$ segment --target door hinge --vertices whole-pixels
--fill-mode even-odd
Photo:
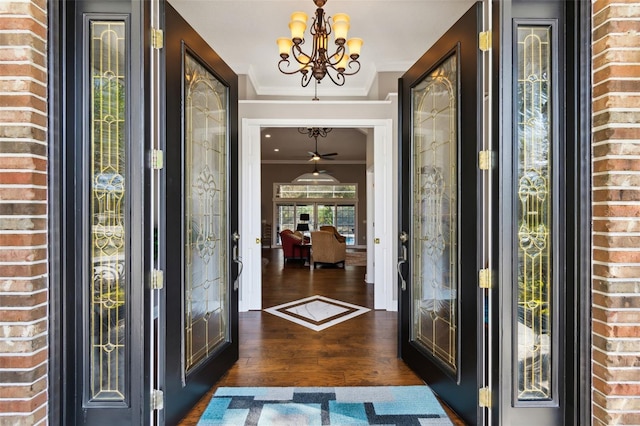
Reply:
[[[478,153],[478,166],[480,170],[489,170],[493,168],[493,151],[489,150],[483,150]]]
[[[484,52],[485,52],[491,49],[492,45],[491,44],[491,32],[490,30],[488,31],[484,31],[479,33],[479,39],[478,37],[479,45],[479,49]]]
[[[159,170],[163,168],[164,166],[164,159],[163,152],[164,151],[155,149],[151,151],[151,168],[155,170]]]
[[[479,272],[479,287],[484,289],[488,289],[492,287],[492,274],[490,269],[481,269]]]
[[[154,389],[153,388],[151,395],[151,408],[153,411],[158,410],[162,410],[164,407],[164,394],[162,390]]]
[[[491,391],[488,387],[484,387],[479,389],[478,395],[479,399],[479,407],[482,407],[491,408]]]
[[[152,28],[151,31],[151,43],[153,48],[156,49],[162,49],[164,46],[164,37],[163,30],[154,28]]]
[[[163,289],[164,285],[164,274],[162,270],[153,270],[152,273],[151,285],[152,289],[156,290]]]

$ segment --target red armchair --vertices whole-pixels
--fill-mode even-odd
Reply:
[[[310,247],[302,244],[308,243],[309,239],[304,237],[299,233],[295,233],[288,229],[286,229],[280,232],[280,236],[284,257],[284,261],[295,259],[299,259],[308,260],[310,256]]]

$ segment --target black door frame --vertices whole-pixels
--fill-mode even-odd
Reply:
[[[564,340],[564,348],[567,365],[563,380],[565,388],[563,398],[565,409],[562,415],[563,424],[588,424],[591,419],[591,389],[580,384],[591,383],[591,167],[591,25],[592,11],[590,2],[582,1],[561,2],[564,6],[564,44],[566,64],[565,72],[559,74],[565,83],[565,115],[564,129],[560,137],[565,139],[564,165],[565,187],[563,197],[566,203],[563,219],[567,226],[565,244],[574,250],[567,250],[565,275],[567,286],[562,295],[567,309],[563,318],[568,333]],[[513,66],[511,34],[515,12],[526,14],[532,8],[546,3],[533,0],[492,0],[493,14],[492,18],[493,72],[493,145],[498,151],[499,164],[504,164],[511,157],[500,152],[500,140],[511,133],[512,122],[509,118],[512,110],[512,82],[511,78]],[[499,247],[505,242],[502,233],[494,239],[493,252],[498,254],[494,259],[493,269],[506,277],[510,276],[511,264],[503,260],[504,254]],[[505,421],[502,408],[507,406],[511,396],[493,392],[491,418],[492,424],[500,424]],[[504,351],[500,346],[500,321],[508,321],[499,309],[492,310],[493,335],[492,350],[499,358]],[[501,376],[498,368],[492,368],[492,381],[499,390]],[[491,289],[493,300],[500,302],[504,289],[499,287]],[[493,212],[500,212],[500,201],[498,195],[492,199]],[[500,170],[495,168],[492,175],[493,182],[500,182]],[[493,218],[494,228],[499,229],[499,218]],[[502,202],[504,207],[510,205],[508,200]]]
[[[83,125],[82,114],[81,72],[86,63],[75,60],[75,52],[83,49],[84,43],[77,30],[83,26],[83,15],[77,9],[83,4],[90,8],[112,11],[104,14],[96,13],[96,17],[103,16],[109,20],[114,13],[126,18],[129,26],[131,67],[129,117],[135,117],[136,125],[129,128],[131,157],[129,196],[139,210],[130,212],[129,219],[132,224],[142,223],[150,208],[148,191],[142,190],[149,181],[150,173],[145,156],[148,148],[145,144],[149,139],[146,110],[147,98],[145,87],[144,70],[148,61],[149,44],[146,1],[129,1],[105,2],[106,8],[101,8],[99,0],[72,1],[60,0],[48,0],[48,9],[48,124],[48,206],[49,290],[50,294],[49,309],[48,417],[51,424],[82,424],[85,415],[81,395],[74,395],[82,386],[82,373],[77,370],[76,363],[82,355],[77,345],[80,334],[88,331],[75,329],[81,319],[82,306],[75,294],[82,294],[77,286],[83,254],[76,240],[79,232],[87,232],[81,214],[85,202],[75,184],[86,180],[85,165],[75,162],[81,157],[78,141],[82,140]],[[134,342],[140,350],[130,352],[130,371],[139,373],[128,378],[130,412],[137,424],[147,424],[149,419],[150,394],[144,390],[150,387],[148,334],[151,330],[148,321],[150,311],[149,278],[144,272],[149,269],[150,260],[146,254],[151,251],[152,237],[145,226],[130,234],[132,266],[129,277],[133,315],[141,319],[130,323],[130,342]],[[104,424],[111,424],[118,419],[109,417]],[[143,141],[136,145],[133,140]]]
[[[573,393],[577,424],[587,424],[590,420],[591,401],[590,390],[578,384],[590,382],[591,376],[590,350],[591,340],[591,295],[589,290],[591,286],[591,182],[590,144],[591,124],[591,50],[585,47],[591,45],[591,4],[587,2],[578,2],[572,16],[574,29],[567,34],[571,45],[577,48],[577,54],[569,58],[568,67],[575,84],[574,88],[577,101],[572,107],[576,120],[566,125],[575,132],[576,154],[569,159],[575,172],[575,188],[569,195],[575,202],[576,225],[573,231],[576,244],[576,257],[572,269],[577,284],[573,290],[575,310],[570,313],[580,327],[573,340],[578,357],[573,372]],[[66,253],[64,235],[66,211],[64,207],[64,148],[62,144],[66,131],[64,109],[68,101],[65,96],[67,84],[63,77],[67,73],[65,64],[67,40],[63,29],[67,24],[65,13],[66,0],[48,0],[48,83],[49,107],[48,130],[49,137],[48,152],[49,170],[48,174],[49,282],[49,406],[49,418],[52,424],[63,424],[66,408],[64,401],[67,389],[63,376],[66,343],[63,337],[64,311],[64,284],[63,260]],[[500,20],[498,10],[501,2],[494,2],[493,47],[499,52],[500,40]],[[499,55],[494,54],[494,70],[500,70]],[[494,72],[495,83],[499,83],[499,73]],[[494,95],[494,102],[499,102],[500,98]]]

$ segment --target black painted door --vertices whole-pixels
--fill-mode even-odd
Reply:
[[[237,168],[237,76],[170,5],[165,4],[166,124],[166,185],[163,193],[166,222],[161,226],[160,239],[166,264],[166,299],[164,309],[165,326],[164,345],[166,349],[164,363],[164,422],[175,425],[238,358],[238,295],[236,281],[239,270],[237,260],[238,247]]]
[[[482,424],[478,396],[483,368],[482,331],[484,320],[481,295],[477,281],[480,266],[481,236],[481,189],[477,158],[481,147],[481,53],[478,47],[478,36],[481,20],[481,4],[476,4],[434,44],[400,80],[401,140],[399,192],[401,199],[400,225],[401,237],[401,261],[398,268],[402,278],[400,296],[400,348],[402,357],[442,399],[470,424]]]

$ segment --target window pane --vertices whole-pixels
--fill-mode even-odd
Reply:
[[[355,206],[351,205],[338,205],[337,208],[336,226],[338,233],[346,237],[346,245],[355,245]]]
[[[125,338],[128,324],[127,312],[129,291],[126,269],[127,200],[126,171],[127,152],[126,127],[126,56],[125,23],[116,21],[91,21],[90,26],[90,61],[91,85],[88,89],[91,94],[90,110],[91,142],[91,211],[93,216],[91,226],[91,295],[89,316],[91,339],[89,372],[90,382],[90,401],[124,401],[125,395],[127,342]]]
[[[518,260],[517,281],[518,285],[517,312],[518,321],[517,336],[518,380],[519,400],[551,400],[551,358],[552,266],[550,236],[552,231],[551,198],[551,169],[550,146],[552,142],[551,103],[551,70],[550,43],[551,29],[547,26],[520,26],[517,30],[518,79],[517,84],[517,121],[518,160],[516,196],[518,201],[516,208],[517,228],[517,256]]]

